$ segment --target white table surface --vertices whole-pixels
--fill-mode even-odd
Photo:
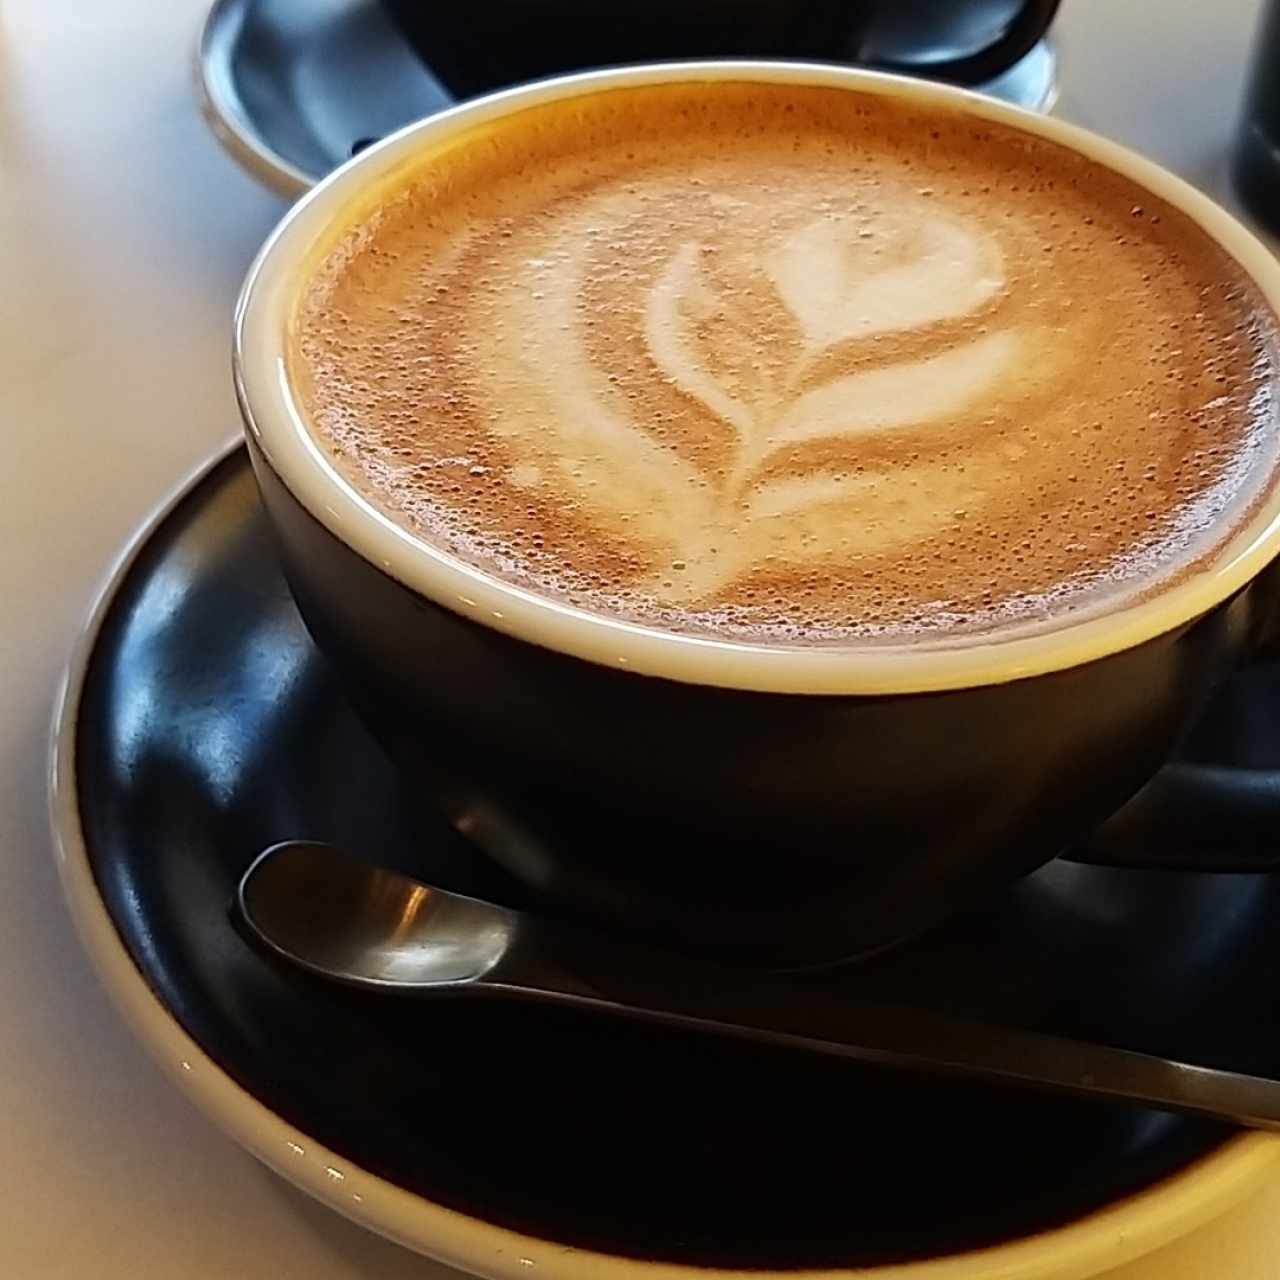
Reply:
[[[132,1280],[138,1276],[264,1280],[444,1280],[453,1274],[360,1230],[292,1190],[231,1144],[166,1083],[118,1019],[86,963],[61,904],[46,828],[44,758],[52,691],[79,622],[118,545],[176,483],[238,428],[227,367],[230,310],[242,271],[284,206],[241,173],[207,134],[193,102],[189,59],[206,0],[0,0],[0,1123],[0,1274],[17,1280]],[[1058,28],[1065,68],[1060,113],[1119,137],[1218,192],[1257,2],[1245,0],[1065,0]],[[1125,1280],[1273,1280],[1280,1272],[1280,1179],[1245,1206],[1124,1274]]]

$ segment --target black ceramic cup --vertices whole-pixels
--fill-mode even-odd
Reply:
[[[479,100],[397,133],[336,172],[291,210],[252,266],[236,313],[235,376],[255,471],[302,617],[387,750],[476,842],[556,905],[605,917],[674,942],[713,946],[778,968],[828,962],[884,947],[1050,859],[1118,809],[1158,771],[1215,681],[1250,655],[1275,588],[1262,573],[1280,549],[1280,494],[1273,493],[1214,561],[1165,591],[1113,613],[1019,638],[880,649],[759,646],[673,634],[574,609],[484,575],[379,514],[348,486],[314,443],[290,393],[285,357],[289,319],[310,264],[356,202],[403,164],[527,106],[630,84],[727,79],[831,85],[966,112],[1047,138],[1108,165],[1184,211],[1242,264],[1274,307],[1280,307],[1280,266],[1252,234],[1201,193],[1144,159],[1084,130],[940,85],[830,67],[772,63],[703,63],[633,68],[554,80]]]

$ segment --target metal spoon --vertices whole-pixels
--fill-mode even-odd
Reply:
[[[265,850],[242,876],[235,907],[249,933],[271,951],[320,976],[381,992],[487,995],[563,1004],[623,1017],[785,1046],[880,1065],[1145,1104],[1280,1131],[1280,1081],[1180,1063],[1140,1053],[899,1007],[840,1001],[818,986],[762,975],[715,969],[688,958],[568,927],[429,886],[391,870],[371,866],[329,844],[288,841]]]

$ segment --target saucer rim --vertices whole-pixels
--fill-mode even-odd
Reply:
[[[320,179],[299,167],[267,143],[253,126],[231,82],[230,69],[233,56],[223,47],[234,42],[224,29],[238,6],[243,7],[244,0],[215,0],[202,21],[195,44],[191,67],[198,109],[215,139],[242,170],[273,193],[292,201],[309,191]]]
[[[524,1280],[540,1266],[552,1268],[557,1280],[732,1280],[967,1280],[1016,1275],[1021,1280],[1083,1280],[1154,1251],[1225,1212],[1260,1186],[1265,1175],[1280,1166],[1280,1135],[1241,1132],[1171,1175],[1069,1223],[1023,1238],[959,1254],[876,1267],[769,1271],[697,1267],[618,1256],[532,1237],[442,1206],[352,1163],[284,1120],[230,1075],[187,1032],[135,964],[102,897],[92,870],[78,801],[76,741],[84,682],[104,621],[138,557],[164,523],[207,478],[244,446],[239,432],[184,478],[136,529],[96,589],[55,697],[48,756],[48,799],[53,851],[65,900],[82,944],[103,986],[132,1031],[175,1086],[224,1133],[281,1176],[346,1217],[414,1251],[489,1280]]]

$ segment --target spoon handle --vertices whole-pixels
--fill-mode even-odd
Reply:
[[[1011,1084],[1080,1096],[1135,1102],[1261,1129],[1280,1130],[1280,1081],[1173,1061],[1138,1052],[895,1005],[843,1000],[817,986],[743,972],[700,970],[686,959],[589,938],[574,946],[573,935],[525,918],[501,963],[471,987],[498,995],[566,1004],[616,1016],[799,1049],[866,1063],[995,1083]],[[609,974],[607,985],[594,975]]]
[[[706,962],[449,893],[383,868],[375,868],[331,846],[291,841],[265,851],[245,873],[234,903],[251,936],[273,952],[327,978],[381,992],[419,993],[468,992],[575,1006],[618,1016],[810,1051],[870,1064],[1140,1103],[1280,1131],[1280,1081],[1175,1062],[1141,1053],[866,1000],[827,981],[794,979],[711,966]]]

